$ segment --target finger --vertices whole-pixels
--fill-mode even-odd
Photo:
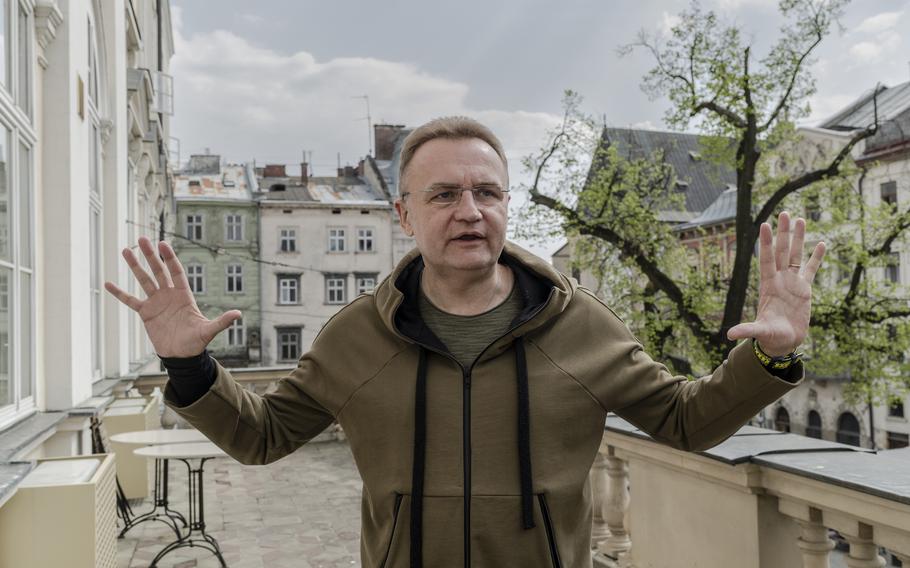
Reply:
[[[772,232],[770,224],[766,222],[760,225],[759,242],[760,278],[766,281],[773,279],[775,272],[775,263],[772,254]]]
[[[175,288],[185,289],[189,289],[189,285],[188,280],[182,265],[177,257],[175,252],[169,244],[164,241],[159,241],[159,250],[169,271],[173,283]]]
[[[820,266],[826,250],[826,244],[822,241],[817,244],[811,256],[807,262],[804,273],[804,278],[811,284],[814,280],[816,274]]]
[[[755,322],[750,322],[748,323],[742,323],[732,327],[728,330],[727,335],[728,339],[735,340],[746,338],[756,337],[756,334],[760,332],[761,326]]]
[[[230,326],[235,320],[240,319],[242,315],[239,310],[229,310],[214,320],[212,320],[206,324],[206,333],[208,337],[213,337]]]
[[[788,264],[789,269],[791,265],[795,265],[796,270],[798,271],[802,261],[804,243],[805,239],[806,221],[802,218],[797,218],[794,223],[793,238],[791,245]]]
[[[131,249],[127,247],[122,250],[122,255],[148,298],[158,290],[158,288],[153,279],[148,274],[140,264],[137,258]]]
[[[142,301],[124,291],[111,282],[107,281],[105,283],[105,289],[113,295],[124,304],[138,313],[142,305]]]
[[[789,257],[790,245],[790,229],[789,224],[790,222],[789,215],[785,210],[779,215],[778,228],[776,239],[775,255],[776,267],[778,271],[786,269],[786,265]]]
[[[155,276],[159,288],[165,288],[174,287],[162,261],[159,257],[157,252],[153,246],[150,239],[146,237],[139,237],[140,248],[145,256],[148,264]]]

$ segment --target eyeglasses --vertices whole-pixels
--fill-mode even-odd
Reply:
[[[502,203],[509,190],[503,189],[496,185],[486,185],[468,189],[452,185],[434,185],[429,188],[417,190],[424,195],[426,203],[442,207],[460,203],[462,195],[465,191],[471,191],[475,202],[478,206],[485,207],[495,206]],[[404,198],[412,192],[403,192],[400,197]]]

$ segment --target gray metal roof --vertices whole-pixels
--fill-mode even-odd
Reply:
[[[663,150],[667,162],[674,168],[678,180],[684,184],[686,210],[692,212],[701,212],[708,208],[729,185],[736,183],[736,172],[731,168],[716,164],[701,157],[702,149],[699,135],[685,133],[606,127],[602,135],[602,143],[615,145],[621,157],[628,159],[639,159],[647,157],[657,150]]]
[[[239,164],[230,164],[223,167],[212,168],[212,161],[208,160],[206,173],[199,173],[199,169],[188,170],[185,168],[173,176],[174,197],[179,201],[252,201],[252,187],[256,181],[251,183],[249,177],[250,170],[247,166]],[[197,162],[194,166],[202,167],[205,163]],[[218,158],[218,156],[205,156],[205,158]]]
[[[333,204],[368,204],[372,205],[388,203],[380,188],[374,188],[365,180],[356,176],[339,177],[331,176],[313,176],[308,179],[307,187],[300,185],[300,179],[296,177],[260,178],[258,183],[263,190],[261,199],[267,201],[294,201]],[[268,191],[276,184],[283,184],[286,189],[277,191]]]
[[[674,227],[675,230],[682,230],[692,228],[699,226],[707,226],[734,220],[736,216],[737,192],[737,187],[731,185],[704,211],[689,222],[683,223]]]
[[[834,130],[849,130],[867,127],[874,123],[876,104],[880,123],[890,120],[910,109],[910,81],[892,87],[880,86],[875,89],[871,89],[862,94],[856,101],[821,123],[819,127]],[[877,101],[872,100],[877,92]]]

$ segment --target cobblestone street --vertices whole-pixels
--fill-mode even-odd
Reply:
[[[208,461],[205,467],[205,518],[207,531],[218,540],[229,568],[334,568],[359,566],[359,541],[361,481],[346,442],[331,441],[307,444],[291,455],[268,466],[244,466],[229,458]],[[138,525],[118,541],[118,568],[147,567],[158,551],[175,538],[173,531],[161,522],[150,521]],[[213,554],[200,548],[182,548],[169,553],[158,565],[164,568],[214,567],[221,566]],[[187,475],[184,463],[171,461],[169,499],[172,508],[187,515]],[[146,500],[134,509],[141,513],[151,508]]]

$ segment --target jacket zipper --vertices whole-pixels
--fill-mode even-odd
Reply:
[[[547,504],[544,496],[541,492],[538,496],[540,506],[543,517],[550,555],[551,557],[553,568],[561,568],[561,562],[559,556],[558,550]]]
[[[464,490],[463,504],[464,512],[464,568],[471,568],[470,545],[470,529],[471,469],[470,402],[471,372],[473,367],[489,347],[531,319],[549,303],[555,291],[555,287],[549,291],[548,298],[524,319],[508,329],[501,335],[488,344],[475,358],[467,368],[449,352],[442,351],[414,339],[414,342],[433,352],[444,356],[452,360],[462,369],[463,375],[463,468]]]
[[[402,499],[402,494],[397,492],[396,493],[395,505],[393,515],[393,523],[386,553],[380,565],[380,568],[384,568],[388,560],[391,551],[391,547],[395,534],[399,513],[400,506]]]

